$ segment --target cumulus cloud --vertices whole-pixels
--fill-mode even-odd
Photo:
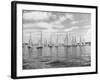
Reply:
[[[77,26],[73,27],[63,30],[67,32],[70,31],[74,30],[79,28],[80,27],[75,27]]]
[[[90,29],[91,27],[91,25],[85,25],[87,26],[83,26],[83,28]]]
[[[62,16],[60,16],[59,19],[58,19],[52,23],[58,24],[61,23],[66,20],[66,17]]]
[[[74,20],[74,18],[72,14],[70,13],[71,14],[67,13],[66,13],[65,17],[67,18],[65,19]]]
[[[59,17],[59,19],[58,19],[52,23],[58,24],[64,22],[66,20],[74,20],[74,18],[72,14],[65,13],[67,14],[64,15]]]
[[[71,24],[75,24],[79,23],[79,21],[72,21]]]
[[[49,23],[45,22],[39,22],[36,24],[40,27],[45,28],[51,28],[53,26]]]
[[[23,24],[23,28],[26,29],[42,29],[40,30],[47,29],[52,29],[50,28],[55,29],[61,29],[65,27],[61,24],[57,24],[45,22],[40,21],[42,22],[31,23]]]
[[[63,29],[64,27],[65,26],[61,23],[64,22],[66,20],[73,20],[74,19],[72,14],[68,14],[68,13],[62,16],[59,16],[59,18],[51,23],[54,29]]]
[[[39,12],[36,11],[34,12],[23,13],[23,19],[26,20],[36,20],[34,21],[43,20],[47,20],[53,15],[49,12],[50,13],[46,12],[41,12],[37,11]]]
[[[45,12],[35,11],[32,11],[28,12],[24,12],[23,15],[23,19],[29,21],[33,21],[33,20],[37,22],[33,23],[31,22],[29,23],[30,22],[23,24],[24,26],[24,28],[29,29],[29,28],[32,29],[40,29],[38,28],[42,29],[46,29],[50,28],[55,29],[63,29],[65,27],[62,22],[64,22],[66,20],[73,20],[74,19],[72,14],[66,13],[62,15],[59,15],[57,18],[57,15],[51,12]],[[50,22],[46,21],[42,21],[45,20],[50,20],[50,18],[56,19],[55,20]]]
[[[53,29],[60,29],[65,28],[63,27],[65,26],[60,23],[56,24],[58,23],[51,23]]]
[[[33,11],[29,11],[31,12],[26,12],[23,14],[23,18],[26,20],[34,20],[37,22],[25,23],[23,24],[23,28],[26,29],[38,29],[42,30],[46,29],[44,30],[48,29],[52,29],[50,28],[57,30],[55,29],[59,30],[63,30],[64,28],[64,31],[72,31],[77,30],[78,31],[85,30],[90,28],[90,25],[83,26],[79,25],[77,25],[73,26],[73,24],[77,24],[78,23],[79,24],[81,22],[79,20],[75,21],[75,15],[71,14],[73,13],[69,13],[59,14],[58,17],[56,13],[48,12]],[[55,21],[49,21],[51,22],[45,21],[42,20],[48,20],[52,17],[56,18],[53,20]],[[65,26],[69,26],[67,27]],[[70,29],[69,27],[70,26]]]
[[[23,24],[23,28],[26,29],[46,29],[52,26],[48,23],[44,22],[38,22],[36,23]]]
[[[63,29],[65,27],[62,25],[53,25],[53,29]]]

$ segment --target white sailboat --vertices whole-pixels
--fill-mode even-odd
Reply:
[[[55,47],[58,48],[59,47],[58,38],[58,34],[57,37]]]
[[[76,36],[73,36],[72,39],[72,45],[73,47],[77,47],[77,45]]]
[[[68,34],[67,32],[64,40],[64,47],[67,47],[68,45]]]
[[[50,41],[48,47],[52,48],[53,47],[52,42],[52,33],[50,36]]]
[[[32,40],[31,37],[31,32],[30,35],[30,40],[29,38],[28,48],[32,48],[33,46]]]
[[[38,49],[43,48],[42,41],[42,32],[41,30],[40,38],[37,48]]]
[[[66,36],[64,42],[64,47],[71,47],[72,46],[72,42],[70,37],[68,32],[67,34],[66,32]]]
[[[84,44],[82,40],[82,37],[80,35],[80,39],[79,46],[83,46]]]
[[[47,40],[44,40],[44,47],[45,47],[49,46],[47,44]]]

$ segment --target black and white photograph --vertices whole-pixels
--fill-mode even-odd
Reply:
[[[51,68],[70,67],[90,66],[91,66],[91,14],[87,13],[83,13],[67,12],[55,12],[49,11],[51,12],[43,11],[39,11],[23,10],[23,48],[22,53],[23,51],[23,69],[36,69]]]
[[[96,68],[97,62],[97,53],[96,49],[97,39],[96,41],[97,32],[96,34],[97,28],[97,8],[96,6],[76,5],[54,4],[45,3],[19,2],[14,2],[16,3],[12,3],[14,8],[12,8],[12,13],[13,15],[12,22],[13,23],[12,27],[16,27],[12,29],[13,35],[12,33],[13,39],[13,48],[12,59],[13,59],[12,63],[13,63],[12,67],[13,67],[12,71],[12,75],[14,78],[19,77],[19,78],[30,77],[40,77],[42,76],[47,77],[45,76],[64,75],[83,74],[87,74],[96,73],[97,71],[97,66]]]

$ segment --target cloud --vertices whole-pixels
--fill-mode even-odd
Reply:
[[[92,28],[91,27],[91,25],[85,25],[87,26],[83,26],[83,28],[88,29]]]
[[[44,22],[36,22],[38,23],[33,23],[23,24],[23,28],[26,29],[52,29],[50,28],[55,29],[63,29],[65,27],[63,25],[59,24],[55,24]]]
[[[22,24],[24,25],[24,29],[40,29],[41,30],[46,29],[44,30],[48,29],[52,29],[50,28],[57,30],[67,29],[64,31],[70,31],[74,29],[76,29],[76,26],[75,28],[71,26],[71,28],[67,28],[63,23],[65,21],[66,23],[66,20],[71,21],[69,22],[73,21],[73,24],[77,22],[72,20],[74,20],[74,15],[70,13],[66,13],[62,15],[60,14],[57,18],[57,15],[53,13],[49,12],[44,12],[34,11],[30,11],[32,12],[28,12],[24,13],[23,18],[27,20],[34,20],[37,22],[31,23],[33,22],[29,23]],[[54,17],[55,19],[55,21],[47,22],[49,21],[42,21],[45,20],[50,20],[51,17]]]
[[[45,12],[35,11],[32,11],[28,12],[24,12],[23,15],[23,20],[25,21],[24,25],[24,29],[26,26],[28,30],[29,28],[34,29],[40,29],[38,28],[43,29],[41,28],[46,29],[46,28],[59,29],[64,29],[65,26],[64,26],[63,22],[66,20],[74,20],[73,15],[74,14],[69,13],[71,14],[67,13],[66,13],[62,15],[60,14],[57,18],[57,14],[55,14],[51,12]],[[54,19],[52,22],[51,18]],[[51,21],[49,22],[45,20],[47,20]]]
[[[61,23],[55,24],[56,23],[51,23],[53,29],[63,29],[64,27],[64,25],[60,24]]]
[[[52,15],[50,12],[41,12],[37,11],[39,12],[36,11],[34,12],[23,13],[23,19],[26,20],[36,20],[34,21],[43,20],[48,20]],[[55,15],[53,15],[53,16],[54,16]]]
[[[35,23],[31,23],[23,24],[23,28],[26,29],[46,29],[51,27],[52,26],[48,23],[44,22],[39,22]]]
[[[72,14],[70,14],[66,13],[65,15],[58,17],[60,18],[55,21],[52,23],[59,24],[65,21],[66,20],[74,20],[74,18]]]
[[[62,16],[60,16],[59,19],[58,19],[53,23],[57,24],[61,23],[66,20],[66,17]]]
[[[67,32],[69,31],[72,31],[79,28],[80,27],[73,27],[63,30]]]
[[[39,22],[38,21],[37,26],[44,28],[44,27],[47,28],[51,28],[53,26],[49,23],[45,22]]]
[[[62,25],[53,25],[53,29],[63,29],[65,27]]]
[[[74,18],[72,14],[70,13],[71,14],[68,13],[65,15],[66,19],[73,20],[74,20]]]
[[[71,24],[75,24],[79,23],[79,21],[72,21]]]
[[[60,17],[56,20],[52,22],[51,23],[54,29],[63,29],[64,27],[65,26],[61,23],[64,22],[66,20],[73,20],[74,19],[72,14],[68,14],[68,13],[62,16],[58,16]]]

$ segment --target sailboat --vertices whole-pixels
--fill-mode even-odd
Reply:
[[[71,47],[72,43],[71,39],[69,38],[69,34],[67,32],[66,35],[64,42],[64,47]]]
[[[45,40],[44,43],[44,47],[45,47],[49,46],[47,44],[47,40]]]
[[[31,37],[31,32],[30,35],[30,40],[29,38],[28,48],[32,48],[33,46],[32,40]]]
[[[81,35],[80,38],[79,46],[83,46],[83,43]]]
[[[74,35],[72,38],[72,45],[73,47],[77,47],[76,37]]]
[[[56,43],[55,47],[58,48],[59,47],[58,38],[58,34],[57,36]]]
[[[38,44],[37,49],[39,49],[43,48],[42,43],[42,33],[41,31],[40,39]]]
[[[83,46],[85,46],[85,40],[83,36],[82,44],[83,42]]]
[[[64,41],[64,47],[67,47],[68,45],[68,34],[66,34]]]
[[[52,46],[52,35],[50,35],[50,42],[48,46],[48,47],[52,48],[53,44]]]

